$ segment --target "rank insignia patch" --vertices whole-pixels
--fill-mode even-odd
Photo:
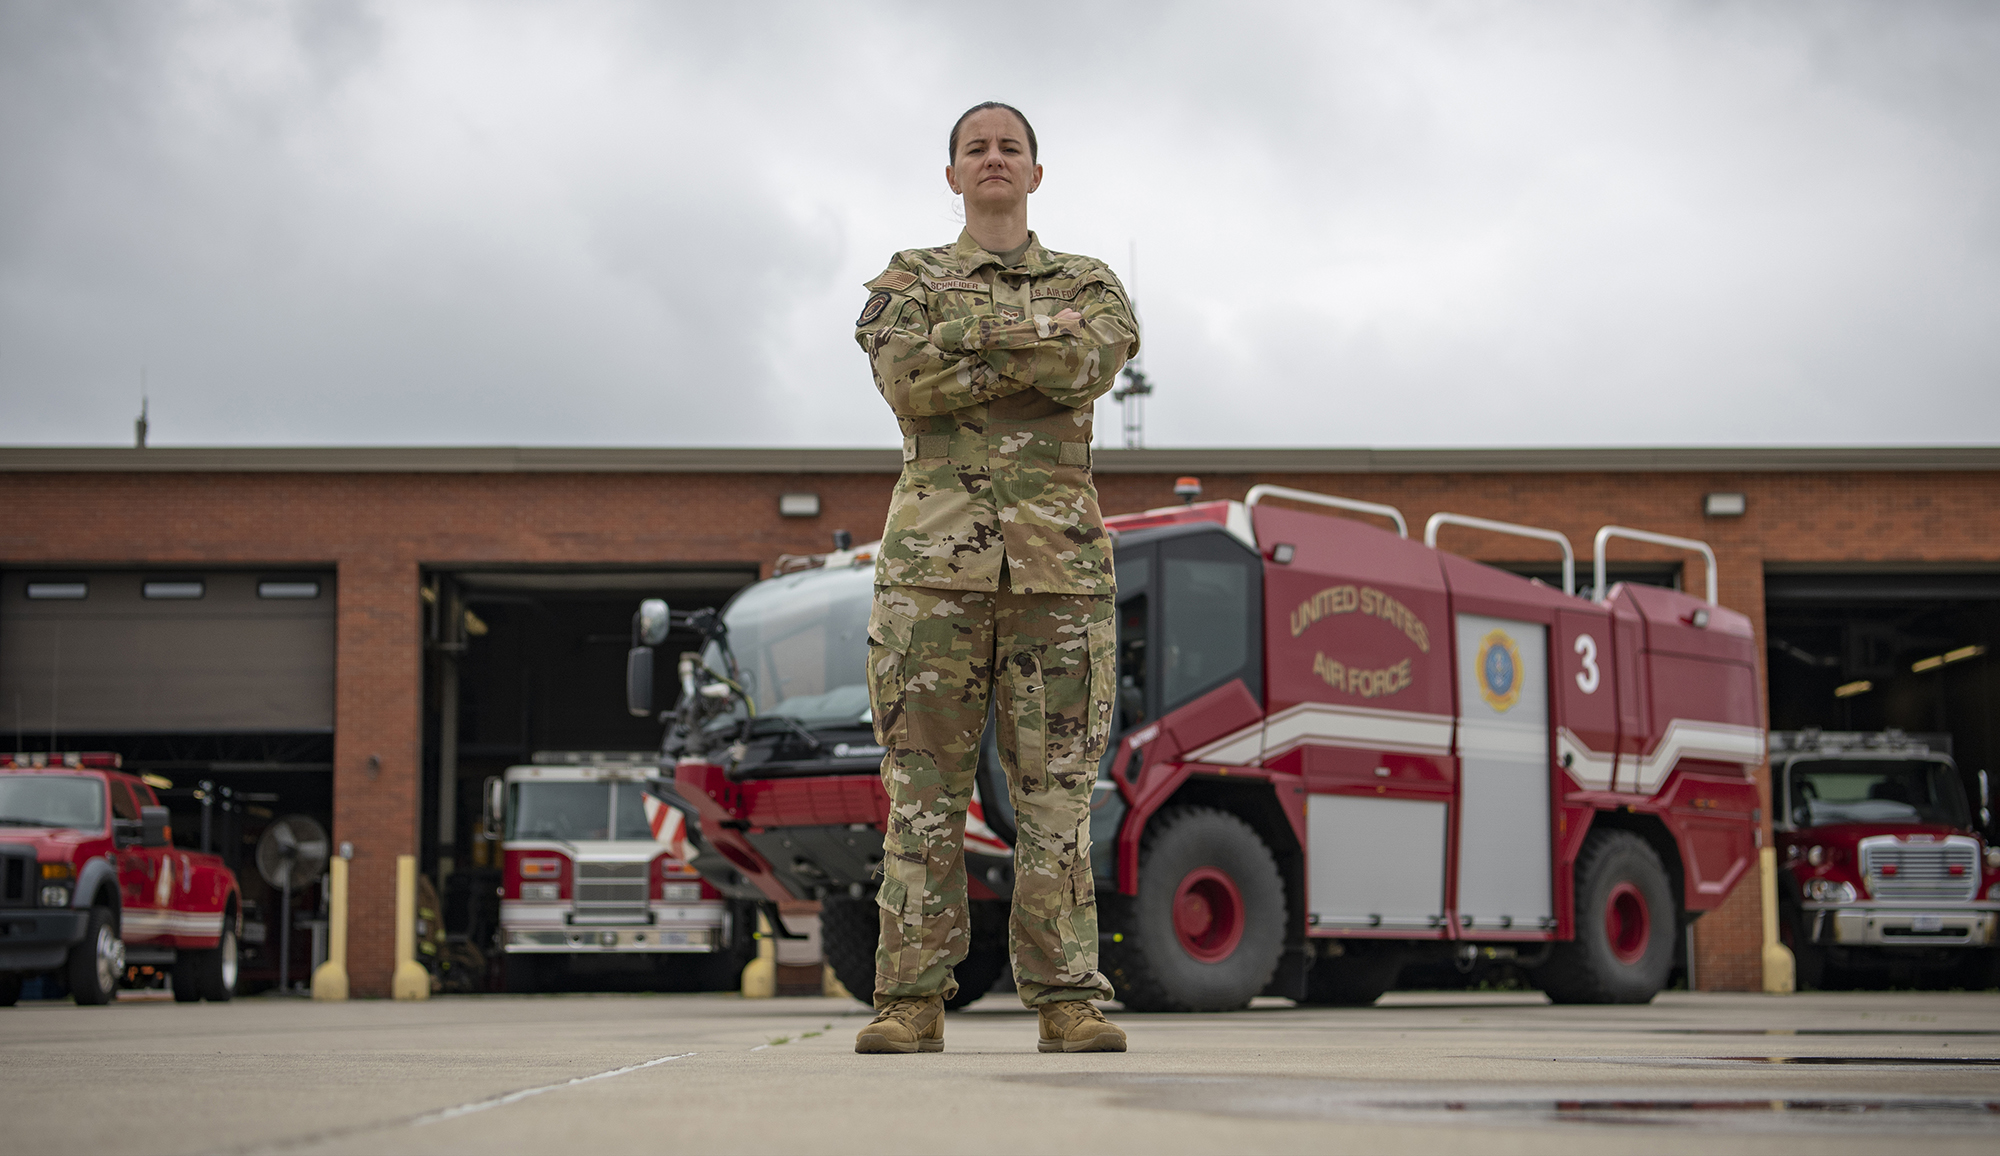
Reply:
[[[855,323],[856,328],[868,325],[880,316],[890,300],[890,294],[884,290],[876,293],[869,298]]]

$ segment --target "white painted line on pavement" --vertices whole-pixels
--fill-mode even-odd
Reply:
[[[692,1056],[697,1053],[684,1053],[661,1057],[637,1064],[572,1079],[564,1082],[520,1090],[496,1097],[450,1108],[418,1117],[411,1121],[411,1126],[423,1126],[510,1104],[545,1093],[653,1067],[675,1060]]]

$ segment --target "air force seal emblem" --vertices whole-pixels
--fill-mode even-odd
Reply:
[[[1476,657],[1479,685],[1482,697],[1497,712],[1506,712],[1518,702],[1521,694],[1521,661],[1516,643],[1505,631],[1496,629],[1488,633],[1482,640]]]

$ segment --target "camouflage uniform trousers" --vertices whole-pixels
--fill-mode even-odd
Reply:
[[[1113,997],[1112,985],[1098,969],[1097,918],[1090,861],[1089,806],[1110,723],[1114,695],[1116,642],[1113,599],[1105,595],[1025,594],[1013,591],[1004,576],[997,593],[878,585],[869,628],[870,688],[877,738],[887,749],[881,774],[891,807],[885,834],[875,1004],[907,996],[956,994],[952,967],[967,956],[970,938],[963,835],[991,693],[996,694],[997,737],[1016,818],[1015,883],[1008,941],[1019,994],[1026,1005]]]

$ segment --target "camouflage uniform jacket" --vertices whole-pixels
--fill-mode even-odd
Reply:
[[[872,291],[857,323],[856,340],[870,356],[875,380],[902,427],[904,466],[891,502],[875,574],[878,585],[996,591],[1004,558],[1011,588],[1022,593],[1112,594],[1111,554],[1090,471],[1093,401],[1112,386],[1118,372],[1139,346],[1138,328],[1121,284],[1102,261],[1046,250],[1032,233],[1020,262],[1010,267],[963,232],[954,246],[897,252],[886,271],[866,285]],[[1066,308],[1081,313],[1081,322],[1056,322]]]

